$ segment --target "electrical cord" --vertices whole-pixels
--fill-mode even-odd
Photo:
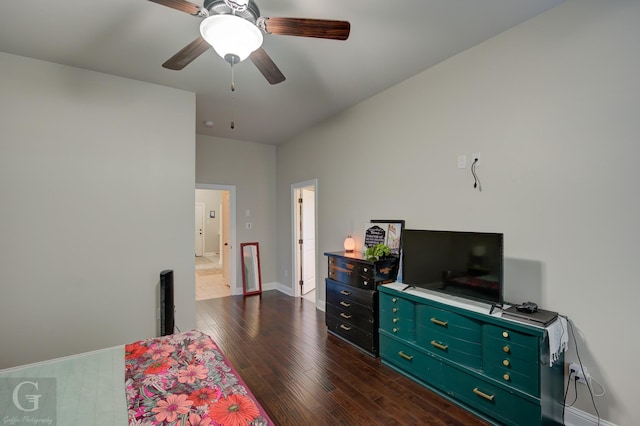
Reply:
[[[478,176],[477,175],[476,170],[476,166],[479,160],[478,158],[475,158],[471,166],[471,171],[473,175],[474,179],[474,188],[477,188],[481,193],[482,191],[482,187]]]
[[[571,321],[567,316],[561,315],[562,317],[566,319],[575,345],[576,350],[576,354],[581,370],[584,371],[583,365],[581,359],[579,352],[578,343],[575,334],[573,325]],[[600,424],[600,415],[596,405],[594,397],[594,393],[591,387],[590,383],[590,379],[585,379],[585,383],[586,383],[597,418],[597,426],[601,425]],[[576,377],[574,381],[576,384],[576,401],[577,399],[577,382],[578,378]],[[603,389],[603,395],[604,393],[604,387],[601,385]],[[564,407],[563,409],[563,416],[564,414]]]

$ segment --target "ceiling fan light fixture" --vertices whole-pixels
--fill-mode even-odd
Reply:
[[[202,36],[214,49],[218,55],[228,61],[232,58],[238,62],[247,58],[250,54],[261,46],[263,41],[263,36],[261,30],[249,21],[238,16],[226,14],[210,16],[203,20],[200,26],[200,32]]]

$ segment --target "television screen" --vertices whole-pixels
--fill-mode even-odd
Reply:
[[[487,233],[404,229],[402,235],[402,281],[406,284],[490,303],[503,303],[503,233]]]

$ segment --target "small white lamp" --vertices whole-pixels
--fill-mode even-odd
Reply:
[[[355,242],[351,235],[349,235],[345,238],[344,243],[344,248],[345,252],[350,253],[354,252],[355,244]]]

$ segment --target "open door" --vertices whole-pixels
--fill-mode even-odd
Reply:
[[[306,295],[311,291],[315,290],[316,284],[316,264],[315,260],[316,256],[315,245],[315,204],[313,187],[309,187],[300,189],[301,227],[300,246],[302,260],[301,264],[302,266],[301,277],[302,275],[301,291],[302,295]]]
[[[293,244],[294,294],[298,297],[304,297],[315,302],[316,298],[315,290],[317,278],[316,273],[317,269],[316,262],[316,205],[317,201],[316,192],[317,181],[314,180],[292,185],[292,207],[294,219],[294,226],[293,233],[294,239]]]
[[[204,204],[200,203],[196,203],[195,206],[195,256],[200,257],[204,255]]]
[[[222,216],[221,221],[221,259],[223,267],[223,279],[226,284],[230,285],[231,275],[231,264],[230,260],[231,256],[231,245],[230,222],[230,191],[223,191],[222,195],[221,212]]]

